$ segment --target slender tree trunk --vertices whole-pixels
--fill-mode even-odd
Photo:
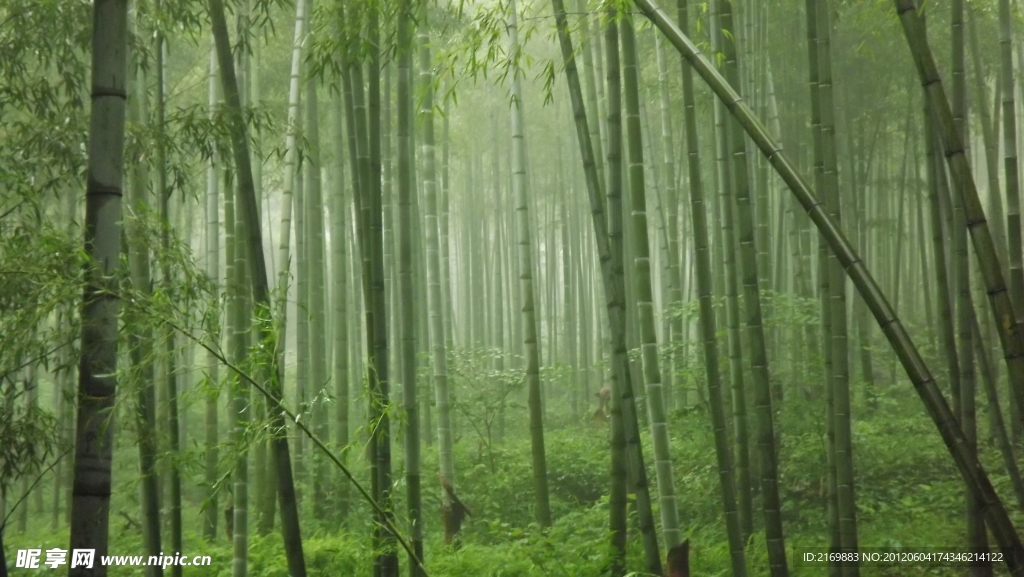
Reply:
[[[700,311],[700,337],[702,341],[708,392],[708,401],[715,441],[715,446],[731,564],[734,577],[746,576],[744,544],[736,498],[736,482],[728,439],[727,424],[720,374],[715,311],[712,302],[713,276],[708,238],[707,213],[701,169],[695,100],[691,64],[681,58],[684,114],[690,195],[690,212],[692,237],[694,244],[695,272]],[[689,30],[689,9],[687,0],[677,0],[679,28]]]
[[[218,408],[220,383],[219,374],[219,361],[213,352],[209,352],[206,361],[206,376],[208,387],[205,403],[205,484],[209,491],[207,498],[209,502],[204,516],[203,535],[209,543],[215,539],[219,512],[217,494],[213,490],[217,477],[217,467],[219,459]],[[211,159],[208,168],[206,202],[206,270],[208,277],[216,282],[220,277],[220,255],[219,236],[220,232],[219,211],[219,156],[215,154]],[[219,102],[219,85],[217,80],[216,55],[215,47],[211,46],[209,87],[210,111],[211,119],[215,117],[215,108]],[[219,343],[220,335],[218,331],[210,335],[212,343]],[[219,295],[214,303],[216,313],[220,312]]]
[[[568,83],[583,166],[604,288],[608,303],[609,325],[615,335],[622,337],[622,306],[616,294],[621,294],[622,283],[613,270],[616,265],[609,248],[612,238],[608,233],[609,222],[606,218],[601,190],[601,180],[593,149],[593,132],[588,126],[576,64],[562,0],[552,0],[558,34]],[[613,393],[611,405],[611,477],[610,514],[612,557],[611,564],[612,576],[624,573],[626,529],[625,507],[626,503],[626,479],[621,397]],[[608,148],[616,176],[615,183],[621,183],[621,166],[618,162],[621,137],[614,138],[614,149]],[[615,364],[610,372],[612,389],[617,391],[619,387],[618,375],[625,372],[621,364]],[[616,115],[608,120],[619,136],[617,105]],[[617,71],[608,79],[618,92]],[[615,36],[615,26],[606,27],[608,35]],[[610,55],[612,63],[617,64],[617,52]],[[621,218],[613,224],[621,226]]]
[[[767,546],[772,577],[782,577],[788,574],[779,500],[774,426],[767,358],[760,301],[757,254],[755,243],[755,229],[750,196],[745,136],[738,122],[730,121],[731,154],[733,161],[734,190],[737,214],[740,266],[744,285],[745,326],[752,372],[755,403],[759,465]],[[723,43],[726,77],[734,87],[740,85],[739,65],[736,61],[735,29],[729,0],[718,0],[720,21],[723,33],[730,37]],[[833,156],[832,167],[834,171],[835,164]]]
[[[352,177],[354,223],[351,241],[353,248],[353,285],[357,275],[361,289],[353,299],[353,309],[358,311],[363,323],[357,323],[365,336],[365,340],[353,339],[351,352],[355,367],[354,381],[366,384],[365,362],[372,349],[372,305],[370,255],[365,232],[367,219],[362,207],[365,202],[365,183],[369,178],[368,155],[365,151],[366,128],[361,77],[358,84],[355,79],[359,65],[347,53],[342,68],[343,89],[348,147],[348,154]],[[371,430],[367,440],[365,453],[368,463],[372,498],[379,503],[381,494],[377,469],[377,445]],[[381,545],[381,530],[378,524],[372,530],[373,549],[379,550]],[[374,558],[373,577],[380,577],[382,556],[377,554]],[[374,418],[376,406],[371,399],[367,407],[370,418]],[[397,363],[400,369],[401,358]],[[347,43],[352,39],[343,39]]]
[[[575,307],[577,288],[574,284],[574,263],[575,251],[569,240],[570,236],[579,238],[570,232],[570,225],[565,203],[560,201],[559,206],[561,263],[562,275],[562,328],[565,339],[562,345],[562,358],[568,362],[569,374],[568,382],[572,414],[574,419],[578,419],[580,414],[579,407],[579,374],[577,353],[578,349],[576,341],[578,336],[575,332],[575,320],[574,315],[570,313]],[[559,167],[563,166],[561,152],[564,145],[560,134],[558,140],[558,151]],[[500,307],[501,300],[499,295],[496,300]],[[500,308],[496,317],[500,318]],[[560,185],[557,189],[564,190]]]
[[[952,248],[950,261],[955,273],[948,281],[956,287],[957,345],[954,349],[960,372],[957,378],[960,406],[959,416],[970,450],[977,451],[976,403],[973,335],[971,322],[974,314],[971,293],[967,240],[967,231],[961,195],[953,194],[951,215],[949,219]],[[952,109],[956,130],[962,141],[967,142],[967,123],[966,82],[963,20],[964,12],[964,0],[953,0],[952,5],[952,56],[953,60]],[[970,546],[980,548],[987,547],[987,536],[980,504],[967,487],[966,496],[967,540]],[[991,563],[983,562],[971,566],[969,572],[973,577],[992,575]],[[1010,203],[1007,219],[1012,239],[1013,210]],[[950,197],[947,190],[943,190],[943,204],[949,207]],[[1012,59],[1008,38],[1004,56]],[[1013,288],[1012,261],[1013,251],[1011,243],[1011,292]],[[1019,252],[1019,213],[1018,209],[1017,228],[1018,256]],[[1011,77],[1010,90],[1011,119],[1013,86]],[[963,183],[953,183],[954,190],[962,189]],[[1011,126],[1014,148],[1016,144],[1016,137]],[[1016,188],[1008,183],[1007,192]],[[1016,167],[1014,162],[1014,183],[1016,183]]]
[[[223,197],[225,261],[223,284],[224,288],[223,296],[224,306],[223,322],[224,326],[222,344],[225,358],[235,362],[233,346],[238,320],[236,294],[238,290],[235,278],[235,269],[238,263],[237,251],[239,245],[235,238],[237,226],[235,211],[236,195],[231,191],[232,179],[230,169],[223,172],[225,193]],[[233,371],[227,375],[226,383],[225,424],[227,443],[233,443],[235,417],[233,400],[236,384],[237,374]],[[224,508],[226,536],[229,542],[233,541],[234,525],[234,513],[233,482],[229,474],[225,479],[224,485],[227,489],[227,497]]]
[[[442,169],[440,193],[439,237],[440,278],[442,294],[442,312],[444,335],[444,348],[451,351],[454,347],[454,327],[452,299],[452,283],[450,259],[449,232],[449,192],[450,188],[449,171],[449,151],[450,147],[449,128],[449,100],[446,95],[443,104],[443,136]],[[439,420],[441,408],[440,402],[438,402]],[[499,272],[501,267],[495,267]],[[450,81],[446,79],[446,85]],[[499,350],[503,347],[498,345]]]
[[[150,323],[142,319],[143,329],[138,333],[132,332],[129,341],[131,359],[138,376],[136,399],[136,423],[138,440],[140,475],[140,504],[144,551],[148,556],[161,554],[160,533],[160,514],[158,502],[158,479],[156,467],[157,450],[153,350],[153,331]],[[144,219],[149,217],[148,211],[152,204],[149,188],[149,163],[138,154],[133,154],[131,159],[130,192],[131,215],[129,237],[134,242],[129,245],[129,267],[133,290],[145,298],[152,293],[151,265],[148,245],[143,241]],[[142,52],[135,55],[133,92],[128,113],[132,123],[142,127],[149,117],[147,88]],[[152,577],[162,575],[162,567],[147,567],[147,576]],[[135,29],[138,16],[136,11],[131,24]]]
[[[918,193],[918,198],[916,204],[916,226],[918,234],[917,244],[919,247],[921,277],[923,286],[924,308],[926,322],[928,326],[934,327],[935,306],[932,300],[932,293],[929,287],[932,284],[926,280],[929,278],[929,271],[926,245],[927,247],[926,230],[924,224],[924,214],[925,195]],[[936,336],[936,331],[928,331],[930,339],[929,345],[935,350],[937,350]]]
[[[332,91],[329,119],[333,149],[332,186],[329,209],[330,213],[332,306],[334,330],[332,334],[333,358],[332,377],[335,387],[335,421],[334,425],[336,445],[341,452],[342,463],[346,465],[349,448],[349,352],[348,337],[350,324],[347,304],[348,292],[346,245],[346,214],[349,209],[345,196],[342,115],[343,105],[340,91]],[[350,505],[350,484],[344,481],[338,489],[339,494],[337,516],[343,523],[347,522]]]
[[[164,335],[166,386],[168,406],[167,418],[170,450],[169,467],[169,501],[168,512],[170,524],[170,546],[173,552],[182,552],[181,481],[177,460],[180,439],[179,428],[175,333],[172,329],[167,329]],[[169,203],[171,191],[167,185],[167,174],[166,155],[162,139],[158,139],[155,146],[157,169],[156,195],[160,206],[161,218],[164,224],[161,234],[161,246],[165,252],[170,248],[170,229],[172,225]],[[162,33],[158,33],[155,50],[157,82],[156,93],[156,120],[158,133],[165,136],[165,105],[166,91],[165,76],[166,70],[165,61],[166,45]],[[162,267],[161,275],[165,290],[170,290],[173,282],[170,263],[166,259]],[[173,564],[171,574],[177,577],[181,576],[181,567]]]
[[[295,267],[294,327],[295,333],[295,404],[297,418],[310,419],[308,413],[310,397],[310,371],[311,361],[309,324],[311,315],[309,304],[309,280],[308,229],[307,188],[311,179],[308,159],[304,159],[296,169],[293,201],[294,205]],[[295,433],[295,463],[296,493],[299,504],[304,501],[309,483],[309,461],[306,457],[307,440],[296,428]],[[310,95],[301,94],[298,122],[301,127],[305,119],[305,101]],[[304,145],[299,145],[299,153],[306,157],[309,151]],[[312,0],[304,0],[312,15],[314,7]],[[304,141],[306,136],[304,125],[301,133]],[[307,33],[306,43],[311,35]]]
[[[607,146],[602,147],[607,155],[606,174],[607,223],[602,223],[602,228],[606,227],[609,249],[609,276],[611,280],[605,288],[605,297],[609,307],[610,344],[611,424],[611,455],[609,513],[612,556],[611,577],[618,577],[625,574],[627,533],[628,466],[626,452],[626,430],[623,393],[630,375],[626,337],[626,297],[624,275],[624,234],[621,196],[623,183],[622,162],[621,95],[618,36],[615,20],[619,13],[611,3],[605,3],[606,20],[604,24],[605,57],[607,68],[607,89],[605,133]],[[603,212],[594,219],[605,217]],[[592,199],[591,204],[593,213],[595,204]]]
[[[1012,48],[1012,22],[1010,0],[999,0],[999,24],[1000,70],[1002,109],[1005,193],[1007,205],[1007,234],[1009,266],[1009,281],[1011,298],[1018,312],[1024,306],[1024,251],[1021,234],[1021,214],[1017,150],[1017,131],[1015,101],[1015,90]]]
[[[238,375],[232,375],[230,380],[232,396],[229,407],[231,419],[233,448],[235,455],[232,477],[232,540],[233,544],[232,577],[245,577],[248,573],[248,547],[249,543],[248,512],[249,473],[247,429],[249,425],[250,385]],[[229,357],[234,366],[243,366],[247,356],[247,337],[250,327],[250,307],[246,306],[246,296],[250,289],[246,282],[246,261],[247,253],[243,231],[242,198],[240,179],[236,178],[236,191],[226,191],[226,196],[234,196],[234,210],[225,209],[226,226],[234,229],[231,240],[234,244],[234,263],[228,283],[229,313],[233,318],[229,335]]]
[[[405,423],[405,458],[406,496],[411,538],[417,557],[422,558],[423,550],[420,462],[420,412],[417,382],[416,333],[417,301],[413,283],[413,237],[412,219],[419,216],[411,213],[412,198],[416,193],[412,180],[413,142],[411,131],[411,117],[413,78],[411,69],[413,57],[411,10],[411,6],[399,15],[398,28],[399,55],[398,60],[398,185],[399,297],[401,311],[399,332],[400,336],[401,380],[404,397]],[[431,141],[424,144],[425,151],[433,162],[433,136],[432,95],[430,88],[429,48],[427,34],[426,11],[419,15],[420,59],[428,63],[421,72],[428,76],[420,79],[420,88],[425,89],[420,116]],[[415,561],[410,558],[409,569],[410,577],[417,577],[419,571]],[[424,188],[434,192],[433,172],[430,165],[430,174],[424,176],[432,181],[424,183]]]
[[[377,459],[377,471],[385,514],[379,523],[394,528],[391,488],[392,480],[390,406],[390,379],[388,371],[389,345],[387,330],[387,303],[385,299],[383,260],[383,217],[381,175],[381,125],[379,35],[378,11],[370,9],[366,25],[368,46],[367,111],[368,175],[367,182],[369,217],[367,225],[371,252],[371,287],[374,293],[372,374],[370,380],[378,405],[375,410],[379,415],[376,431]],[[399,568],[395,535],[389,530],[384,533],[382,563],[382,577],[397,577]],[[420,493],[417,486],[414,493]]]
[[[374,527],[374,544],[376,552],[374,572],[386,577],[398,577],[398,562],[395,537],[387,527],[393,527],[390,419],[390,400],[388,364],[387,305],[384,298],[383,243],[383,212],[380,179],[380,105],[378,57],[374,48],[369,55],[369,82],[365,93],[361,62],[353,60],[353,55],[347,55],[346,67],[348,76],[346,90],[351,104],[346,106],[346,113],[353,119],[350,140],[356,153],[358,172],[358,187],[354,195],[357,231],[362,261],[361,267],[366,341],[370,417],[373,424],[369,446],[372,471],[371,493],[383,511]],[[371,10],[366,26],[369,44],[376,47],[377,13]],[[408,5],[404,2],[398,8],[399,20],[410,18]],[[405,42],[400,51],[407,50],[409,42]],[[400,177],[404,170],[399,166]]]
[[[624,64],[623,68],[631,213],[632,217],[633,251],[635,266],[634,284],[641,341],[641,351],[655,461],[663,535],[666,549],[671,549],[681,542],[669,443],[655,323],[648,234],[647,208],[639,99],[639,75],[635,33],[631,18],[625,13],[620,23]],[[661,572],[661,563],[655,538],[647,559],[648,571],[657,574]],[[642,503],[638,503],[642,532],[653,531],[653,519],[645,519],[647,512]]]
[[[974,351],[966,352],[964,346],[970,345],[970,340],[965,341],[962,332],[959,352],[956,346],[952,300],[951,279],[956,278],[956,285],[966,280],[964,272],[958,269],[966,263],[959,261],[959,253],[954,255],[956,277],[952,277],[947,270],[946,231],[952,236],[952,246],[958,253],[959,234],[951,227],[957,224],[949,220],[949,226],[943,227],[945,220],[942,214],[943,196],[948,195],[945,179],[945,168],[938,158],[935,143],[938,139],[930,112],[926,107],[925,118],[929,168],[929,186],[932,214],[932,241],[934,245],[936,285],[938,289],[938,305],[940,337],[948,368],[953,410],[961,420],[962,427],[967,424],[964,420],[964,380],[969,370],[962,365],[960,357],[970,355]],[[972,495],[968,493],[968,537],[973,544],[977,540],[973,521],[976,517],[975,504],[971,503]],[[964,302],[962,293],[957,292],[956,312],[959,316],[958,321],[963,331]],[[965,433],[969,445],[973,436],[965,428]],[[969,284],[965,290],[970,290]]]
[[[829,251],[828,266],[830,307],[832,370],[830,386],[833,394],[832,407],[835,435],[835,468],[837,495],[837,509],[842,551],[849,553],[858,551],[854,487],[851,404],[849,386],[846,275],[835,254]],[[836,146],[830,46],[831,25],[828,3],[824,0],[817,0],[816,27],[818,62],[818,97],[820,101],[822,154],[824,173],[824,200],[837,226],[841,221]],[[860,574],[857,562],[844,564],[843,576],[854,577]]]
[[[826,512],[828,524],[830,552],[839,553],[842,543],[837,498],[835,442],[834,395],[832,368],[833,357],[832,350],[831,310],[829,295],[831,277],[828,273],[827,248],[824,242],[819,242],[817,279],[821,316],[821,349],[825,394],[826,460]],[[819,97],[820,73],[819,60],[821,55],[818,49],[818,0],[807,0],[806,4],[811,115],[814,150],[814,180],[816,188],[823,191],[825,187],[821,101]],[[842,575],[842,567],[833,559],[829,559],[829,577],[838,577]]]
[[[962,414],[962,379],[964,372],[961,367],[957,347],[955,332],[952,281],[953,276],[948,270],[949,254],[946,247],[947,233],[952,236],[953,246],[956,248],[957,232],[947,225],[943,213],[943,204],[942,196],[948,195],[949,191],[946,183],[944,166],[936,160],[936,144],[938,140],[930,110],[925,108],[925,124],[926,152],[928,163],[928,176],[934,260],[938,302],[937,307],[940,337],[949,376],[954,413],[960,418]],[[954,260],[954,272],[959,273],[958,267],[963,263]],[[958,306],[962,308],[963,303],[959,301]],[[958,280],[962,280],[958,273]]]
[[[988,201],[989,219],[996,253],[1000,263],[1008,263],[1006,225],[1000,191],[998,161],[998,141],[999,119],[1001,107],[994,104],[991,110],[987,107],[988,99],[986,92],[986,76],[983,64],[977,27],[977,18],[970,18],[970,45],[975,76],[975,83],[977,106],[984,145],[984,154],[988,187]],[[1024,425],[1021,420],[1024,414],[1017,396],[1013,394],[1011,388],[1010,404],[1010,422],[1012,434],[1015,444],[1020,444],[1024,439]],[[992,316],[984,315],[985,334],[988,341],[992,341]],[[996,76],[996,89],[992,99],[997,102],[1001,97],[1002,74]],[[993,370],[998,380],[998,365],[993,365]],[[1013,303],[1019,309],[1019,303]]]
[[[422,186],[420,179],[422,168],[422,154],[418,162],[416,151],[422,131],[415,120],[418,116],[416,105],[420,98],[418,90],[409,104],[410,126],[410,161],[409,169],[412,194],[410,196],[412,255],[412,284],[414,291],[414,303],[412,307],[414,318],[413,348],[416,353],[415,360],[416,373],[430,368],[423,363],[429,352],[428,320],[426,307],[425,250],[423,239]],[[432,440],[429,395],[417,395],[418,409],[419,439],[429,446]],[[415,87],[420,73],[417,59],[419,44],[415,31],[411,31],[410,86]],[[422,9],[422,5],[418,4],[411,9],[418,11]],[[418,17],[414,16],[412,21],[417,21]]]
[[[527,386],[532,454],[533,482],[536,520],[543,527],[549,527],[552,522],[549,499],[543,423],[536,311],[534,295],[534,273],[532,239],[529,214],[530,203],[527,189],[526,156],[523,113],[522,73],[516,61],[513,66],[511,115],[513,185],[516,204],[519,251],[519,270],[524,328],[524,343],[526,355],[526,382]],[[511,54],[518,54],[519,48],[516,0],[510,0],[507,27],[510,38]]]
[[[308,8],[306,0],[296,0],[296,14],[290,68],[283,183],[280,210],[280,223],[281,229],[278,246],[276,291],[274,307],[279,338],[277,363],[284,368],[287,346],[287,315],[291,265],[290,242],[292,234],[293,198],[297,184],[302,180],[297,168],[298,148],[297,136],[301,123],[300,94],[302,67],[302,46],[307,33],[305,29]],[[301,440],[296,438],[296,455],[301,457]],[[280,385],[283,394],[284,385],[283,370]],[[276,434],[287,435],[287,431],[281,430]],[[302,407],[296,404],[296,412],[301,411]],[[300,496],[296,487],[296,500]],[[297,464],[296,469],[300,469],[301,465]],[[297,316],[302,313],[297,310]]]
[[[306,303],[308,312],[309,371],[309,392],[314,404],[312,418],[314,430],[319,438],[328,439],[328,430],[324,387],[328,384],[327,370],[326,303],[324,292],[325,283],[324,234],[324,205],[322,191],[321,164],[318,104],[316,79],[307,80],[306,101],[306,123],[305,136],[311,147],[306,156],[309,177],[305,187],[305,222],[308,281],[308,299]],[[313,486],[313,496],[316,503],[324,503],[327,479],[326,462],[315,458],[312,466]],[[325,512],[322,507],[314,507],[314,515],[321,518]]]
[[[506,290],[506,283],[511,275],[501,255],[507,254],[506,248],[509,243],[503,221],[503,215],[507,214],[507,204],[503,190],[499,161],[500,157],[495,146],[495,152],[492,156],[492,175],[495,200],[494,213],[496,253],[499,255],[496,261],[495,303],[496,307],[495,347],[499,352],[495,359],[494,367],[496,371],[501,372],[505,371],[506,342],[505,331],[506,325],[504,315],[509,308],[506,302],[506,297],[511,291]],[[494,440],[498,442],[503,441],[505,425],[505,401],[498,406],[497,427]],[[497,137],[497,116],[492,116],[492,130],[495,135],[493,139],[496,144],[500,141]],[[440,402],[437,403],[440,411]]]
[[[425,9],[420,17],[419,28],[420,85],[422,92],[420,116],[423,133],[423,195],[425,214],[425,229],[427,298],[433,379],[437,409],[437,425],[439,476],[441,486],[442,520],[446,544],[451,544],[458,536],[464,511],[454,492],[455,478],[451,425],[451,414],[445,346],[446,340],[444,316],[445,309],[442,297],[442,282],[439,240],[438,211],[435,160],[431,50]],[[414,379],[414,371],[407,371],[405,378]],[[411,357],[414,352],[410,346],[408,352]],[[405,250],[402,257],[410,257]]]
[[[60,515],[63,507],[62,503],[63,467],[63,458],[54,467],[51,490],[51,502],[50,531],[55,533],[60,525]],[[64,379],[61,371],[53,371],[53,385],[52,389],[54,404],[54,414],[59,425],[66,418],[65,414]],[[70,441],[64,438],[62,429],[58,429],[56,439],[65,446]],[[62,355],[57,357],[60,363],[64,365],[64,359]],[[63,313],[59,312],[57,318],[59,323]]]
[[[241,210],[241,186],[237,171],[227,189],[234,185],[234,190],[225,190],[225,234],[227,266],[226,282],[227,318],[227,356],[234,366],[242,366],[247,357],[247,338],[250,328],[250,306],[247,299],[250,289],[246,279],[246,251]],[[247,428],[249,417],[250,386],[239,375],[234,373],[229,376],[230,394],[228,405],[228,424],[233,445],[232,492],[228,504],[230,519],[228,526],[233,547],[232,570],[233,577],[245,577],[248,573],[248,495],[249,489]],[[244,107],[248,100],[244,54],[238,53],[236,65],[238,70],[239,104]],[[239,30],[244,29],[242,15],[238,14]]]
[[[384,70],[385,75],[382,119],[382,211],[385,288],[385,296],[388,306],[396,312],[400,307],[398,287],[399,275],[397,262],[399,250],[397,232],[398,210],[394,192],[395,188],[393,172],[394,158],[392,150],[392,112],[391,94],[392,76],[390,64],[386,64]],[[402,375],[400,360],[400,314],[391,314],[388,320],[388,332],[390,341],[399,344],[389,349],[389,374]]]
[[[660,35],[655,35],[659,77],[662,150],[664,171],[663,176],[668,207],[668,276],[669,290],[667,308],[670,312],[669,341],[672,345],[668,374],[672,377],[666,381],[672,381],[669,396],[673,387],[677,390],[677,398],[682,401],[677,407],[687,405],[687,394],[681,383],[674,381],[681,375],[684,358],[682,350],[683,316],[681,311],[675,310],[683,305],[682,278],[680,269],[682,249],[684,245],[679,229],[679,216],[678,212],[679,200],[676,186],[675,149],[669,99],[668,80],[668,70],[663,47],[660,43]]]
[[[727,331],[728,360],[731,391],[731,403],[735,450],[735,474],[740,524],[743,540],[748,541],[753,531],[753,511],[748,424],[746,405],[746,390],[742,355],[743,341],[740,329],[739,281],[736,261],[737,249],[735,206],[732,189],[741,185],[736,178],[735,168],[729,161],[732,150],[730,143],[730,131],[731,121],[723,104],[716,100],[714,107],[718,178],[718,203],[717,210],[720,226],[721,266],[724,270],[725,316]],[[717,51],[724,53],[725,35],[722,29],[721,13],[725,4],[720,0],[715,0],[711,34]]]
[[[281,215],[281,231],[279,241],[277,263],[279,268],[278,273],[275,308],[279,337],[280,364],[284,366],[284,355],[286,350],[288,289],[290,276],[290,242],[292,231],[293,197],[296,179],[297,151],[297,135],[301,121],[300,112],[300,92],[302,68],[302,48],[303,40],[306,36],[305,27],[307,4],[306,0],[296,0],[296,16],[290,72],[282,196],[280,209]]]
[[[268,444],[266,440],[257,440],[253,446],[253,479],[251,491],[254,495],[252,510],[258,536],[264,536],[272,532],[275,507],[274,491],[272,480],[272,468],[268,464]],[[245,67],[249,86],[247,100],[251,107],[258,111],[261,105],[260,88],[260,48],[261,44],[259,27],[251,22],[251,14],[252,8],[248,0],[244,5],[244,12],[239,11],[239,37],[249,37],[249,51],[238,56]],[[257,125],[252,136],[253,177],[259,220],[263,222],[262,149],[260,131]],[[259,394],[251,400],[250,418],[258,422],[265,422],[267,417],[266,400]],[[247,339],[250,345],[256,342],[259,337],[257,327],[251,322],[246,325],[249,332]],[[247,309],[251,311],[251,295],[247,294]],[[188,432],[187,427],[183,426],[182,430]],[[189,223],[191,219],[186,218],[184,222]],[[268,244],[273,245],[272,236]],[[188,411],[184,411],[183,417],[188,415]]]

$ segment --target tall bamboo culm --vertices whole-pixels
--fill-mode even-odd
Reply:
[[[527,190],[526,157],[523,111],[522,72],[515,61],[512,71],[511,129],[512,133],[512,181],[517,213],[519,274],[521,290],[525,352],[526,356],[526,380],[528,399],[536,521],[543,527],[550,526],[552,521],[549,498],[543,424],[536,310],[534,294],[533,254],[530,220],[530,198]],[[517,58],[519,49],[517,4],[515,0],[510,0],[508,10],[508,23],[507,27],[512,54]]]
[[[209,487],[213,487],[217,478],[218,448],[218,404],[220,383],[219,376],[219,361],[213,352],[209,352],[206,361],[206,379],[209,386],[205,401],[205,481]],[[215,154],[211,157],[207,172],[207,187],[205,207],[206,213],[206,272],[210,279],[219,279],[220,242],[219,201],[219,157]],[[219,512],[216,493],[211,490],[207,497],[210,501],[204,515],[203,536],[208,542],[215,539]],[[211,120],[215,114],[215,108],[219,100],[219,84],[217,78],[217,65],[215,48],[211,45],[209,71],[209,103]],[[211,335],[211,339],[219,345],[219,330]]]
[[[156,466],[157,450],[156,402],[152,328],[147,327],[129,337],[130,357],[139,380],[136,396],[136,423],[138,439],[140,478],[140,507],[143,544],[148,555],[159,555],[161,550],[158,475]],[[152,206],[149,163],[145,158],[134,157],[130,177],[129,201],[132,218],[129,222],[129,239],[136,241],[129,245],[129,271],[133,290],[143,296],[151,294],[151,265],[148,247],[142,242],[143,220],[148,217],[148,207]],[[131,89],[128,114],[131,122],[140,125],[149,118],[146,76],[141,53],[134,55],[134,84]],[[162,576],[162,567],[154,567],[146,569],[148,577]],[[138,15],[135,11],[131,23],[134,34]],[[214,460],[214,477],[216,464]]]
[[[849,384],[846,276],[834,252],[828,251],[828,261],[831,356],[831,382],[827,386],[831,388],[836,487],[836,503],[841,550],[850,553],[858,550],[854,488],[851,406]],[[838,169],[836,146],[836,128],[831,65],[831,31],[830,12],[827,0],[815,0],[817,4],[815,15],[818,71],[817,94],[821,119],[821,156],[823,168],[823,199],[836,225],[841,226]],[[858,563],[845,563],[842,567],[844,577],[857,577],[860,573]]]
[[[711,250],[709,244],[707,216],[709,210],[706,205],[699,153],[699,141],[692,65],[682,57],[681,62],[685,130],[689,187],[691,230],[694,246],[696,286],[700,311],[699,320],[712,425],[714,433],[716,455],[731,565],[734,577],[744,577],[746,573],[745,553],[736,495],[736,481],[728,435],[728,428],[719,362],[716,315],[712,301],[714,279],[711,267]],[[685,31],[689,29],[689,0],[677,0],[678,27]]]
[[[760,297],[760,285],[754,222],[750,191],[750,184],[746,146],[747,140],[739,123],[728,119],[733,175],[733,195],[735,199],[738,231],[738,253],[743,287],[745,316],[744,323],[748,344],[755,402],[757,449],[766,538],[771,575],[775,577],[783,577],[788,574],[778,487],[777,460],[767,352],[765,344]],[[720,24],[724,35],[729,37],[723,41],[726,77],[735,88],[741,85],[731,6],[731,1],[718,0]]]
[[[123,181],[127,70],[127,0],[97,0],[93,6],[91,113],[89,128],[84,246],[92,264],[87,270],[81,322],[82,326],[77,400],[76,441],[74,453],[70,548],[95,550],[97,556],[108,553],[108,537],[113,431],[108,419],[114,406],[116,388],[118,317],[120,303],[113,283],[120,271],[121,229],[121,201]],[[81,566],[68,572],[73,577],[85,577],[93,571]]]
[[[665,404],[659,364],[651,274],[644,164],[640,116],[639,89],[639,73],[635,33],[631,17],[627,13],[622,16],[620,24],[624,65],[623,70],[627,136],[629,197],[632,218],[633,252],[635,266],[634,285],[641,342],[641,354],[655,458],[655,467],[660,503],[662,529],[666,549],[670,549],[680,543],[680,532],[665,411]],[[641,524],[645,521],[644,510],[638,505]]]

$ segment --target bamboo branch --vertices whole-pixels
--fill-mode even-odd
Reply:
[[[295,414],[287,409],[282,401],[273,396],[267,389],[239,367],[227,360],[223,355],[216,351],[209,345],[171,321],[163,321],[168,325],[187,338],[192,340],[216,358],[225,366],[254,387],[276,406],[334,463],[381,518],[386,520],[387,529],[393,533],[401,545],[422,571],[424,576],[427,577],[426,570],[423,564],[414,553],[412,547],[400,534],[397,528],[379,505],[369,494],[366,490],[354,477],[350,471],[326,446],[321,440],[317,437],[299,420]]]

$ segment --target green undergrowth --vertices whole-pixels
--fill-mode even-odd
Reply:
[[[603,574],[608,544],[607,483],[608,470],[607,429],[596,429],[588,423],[547,430],[546,442],[554,526],[543,531],[534,523],[530,443],[519,431],[490,450],[468,436],[456,444],[458,494],[473,513],[465,522],[458,549],[442,544],[436,476],[436,446],[424,446],[422,463],[426,561],[430,576],[561,577]],[[952,461],[910,386],[882,388],[875,409],[855,405],[854,437],[859,539],[862,547],[957,547],[965,545],[964,489]],[[670,414],[675,483],[684,535],[690,539],[692,575],[706,576],[731,575],[711,429],[705,410],[700,405]],[[780,416],[779,481],[792,576],[825,575],[824,569],[795,564],[796,548],[823,548],[828,544],[824,500],[824,443],[820,401],[792,396]],[[310,575],[369,575],[372,564],[370,508],[356,503],[343,529],[324,507],[307,499],[303,506],[303,546]],[[137,482],[124,481],[114,499],[110,550],[116,554],[137,554],[142,551],[133,501],[138,489]],[[186,554],[212,556],[212,568],[186,570],[186,575],[230,576],[232,548],[223,535],[212,545],[200,539],[198,508],[186,510]],[[250,537],[249,575],[253,577],[286,577],[286,564],[280,536],[276,533]],[[18,548],[67,546],[67,531],[50,532],[48,515],[31,521],[27,533],[15,531],[13,520],[5,535],[5,548],[11,565]],[[997,452],[983,434],[981,459],[1018,526],[1024,526],[1024,517],[1017,511]],[[860,575],[960,575],[964,570],[908,565],[888,568],[863,567]],[[755,512],[755,533],[748,545],[750,575],[768,575],[760,514]],[[629,541],[629,568],[636,572],[644,567],[634,514]],[[405,529],[404,477],[396,474],[394,491],[399,525]],[[112,568],[110,576],[142,575],[142,569]],[[650,447],[644,439],[649,479],[655,487]],[[403,465],[398,451],[394,470],[401,473]],[[987,431],[987,418],[980,419],[982,432]],[[755,508],[761,505],[755,491]]]

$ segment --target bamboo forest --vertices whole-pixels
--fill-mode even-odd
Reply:
[[[1024,244],[1019,146],[1024,146],[1024,2],[1013,0],[0,0],[0,577],[65,574],[71,577],[714,577],[1024,576]]]

